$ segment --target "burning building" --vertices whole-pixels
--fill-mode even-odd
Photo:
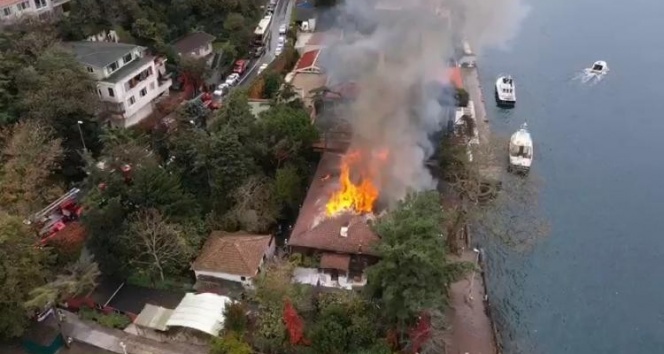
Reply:
[[[381,150],[368,151],[350,150],[344,154],[324,152],[289,240],[290,251],[319,260],[316,268],[297,268],[295,272],[295,281],[309,284],[350,289],[356,286],[363,286],[366,282],[364,270],[379,260],[374,247],[379,238],[371,228],[371,223],[375,218],[375,214],[381,207],[380,193],[382,181],[380,179],[379,168],[387,159],[387,151]]]

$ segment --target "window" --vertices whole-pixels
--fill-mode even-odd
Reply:
[[[115,97],[114,92],[112,88],[108,88],[108,93],[110,97]]]
[[[129,106],[133,105],[136,101],[134,96],[131,96],[128,101],[129,102]]]
[[[30,7],[28,0],[23,2],[19,3],[17,6],[19,10],[20,11],[24,10]]]
[[[143,97],[147,95],[147,88],[142,88],[144,89],[141,89],[139,93],[141,98],[142,97]]]
[[[132,53],[129,53],[123,57],[123,60],[125,64],[126,64],[132,61],[133,57],[132,59]]]
[[[87,66],[86,68],[88,72],[93,73],[94,71],[95,70],[91,67]]]
[[[241,276],[241,281],[246,281],[246,277],[245,276]]]
[[[109,70],[110,73],[111,71],[111,73],[115,71],[119,68],[119,66],[117,62],[114,62],[108,66]]]
[[[46,6],[46,0],[34,0],[35,6],[35,8],[39,9],[42,8]]]
[[[11,8],[9,7],[7,7],[3,9],[3,12],[4,16],[10,16],[11,14]]]

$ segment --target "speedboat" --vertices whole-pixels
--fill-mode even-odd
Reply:
[[[609,69],[606,62],[604,61],[596,61],[593,65],[588,71],[592,74],[598,75],[602,75],[607,73]]]
[[[508,75],[509,76],[501,76],[497,79],[495,87],[495,96],[496,102],[499,107],[514,107],[516,103],[516,99],[515,86],[514,81],[512,77]]]
[[[511,137],[509,143],[509,162],[508,171],[520,172],[526,174],[529,172],[533,159],[533,142],[530,134],[527,128],[527,124],[525,122]]]

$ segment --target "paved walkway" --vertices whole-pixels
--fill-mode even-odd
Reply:
[[[448,334],[450,338],[447,353],[454,354],[493,354],[498,352],[494,337],[493,328],[490,320],[486,313],[485,304],[485,296],[482,275],[478,272],[474,272],[463,279],[452,284],[449,291],[450,309],[446,315],[452,326]],[[477,262],[477,254],[471,250],[466,250],[461,257],[452,257],[451,261],[462,261]]]
[[[80,320],[75,313],[63,311],[66,315],[66,319],[62,325],[64,335],[72,337],[76,341],[86,343],[99,348],[112,352],[122,354],[124,353],[120,343],[126,344],[126,354],[208,354],[208,348],[200,346],[190,345],[179,343],[165,343],[130,334],[120,330],[103,327],[95,323]]]

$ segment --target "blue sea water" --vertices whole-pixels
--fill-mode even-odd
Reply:
[[[527,0],[530,10],[513,41],[505,49],[490,49],[482,52],[479,61],[489,117],[495,130],[511,132],[527,119],[535,144],[534,176],[542,178],[540,204],[551,226],[551,233],[527,253],[504,252],[500,247],[488,246],[489,288],[497,319],[501,325],[507,353],[560,354],[664,353],[664,283],[661,273],[664,266],[664,147],[664,2],[652,0],[615,1],[581,0]],[[509,112],[493,107],[493,82],[499,73],[512,73],[517,83],[518,106]],[[596,60],[606,60],[612,71],[595,86],[584,85],[571,79]]]

